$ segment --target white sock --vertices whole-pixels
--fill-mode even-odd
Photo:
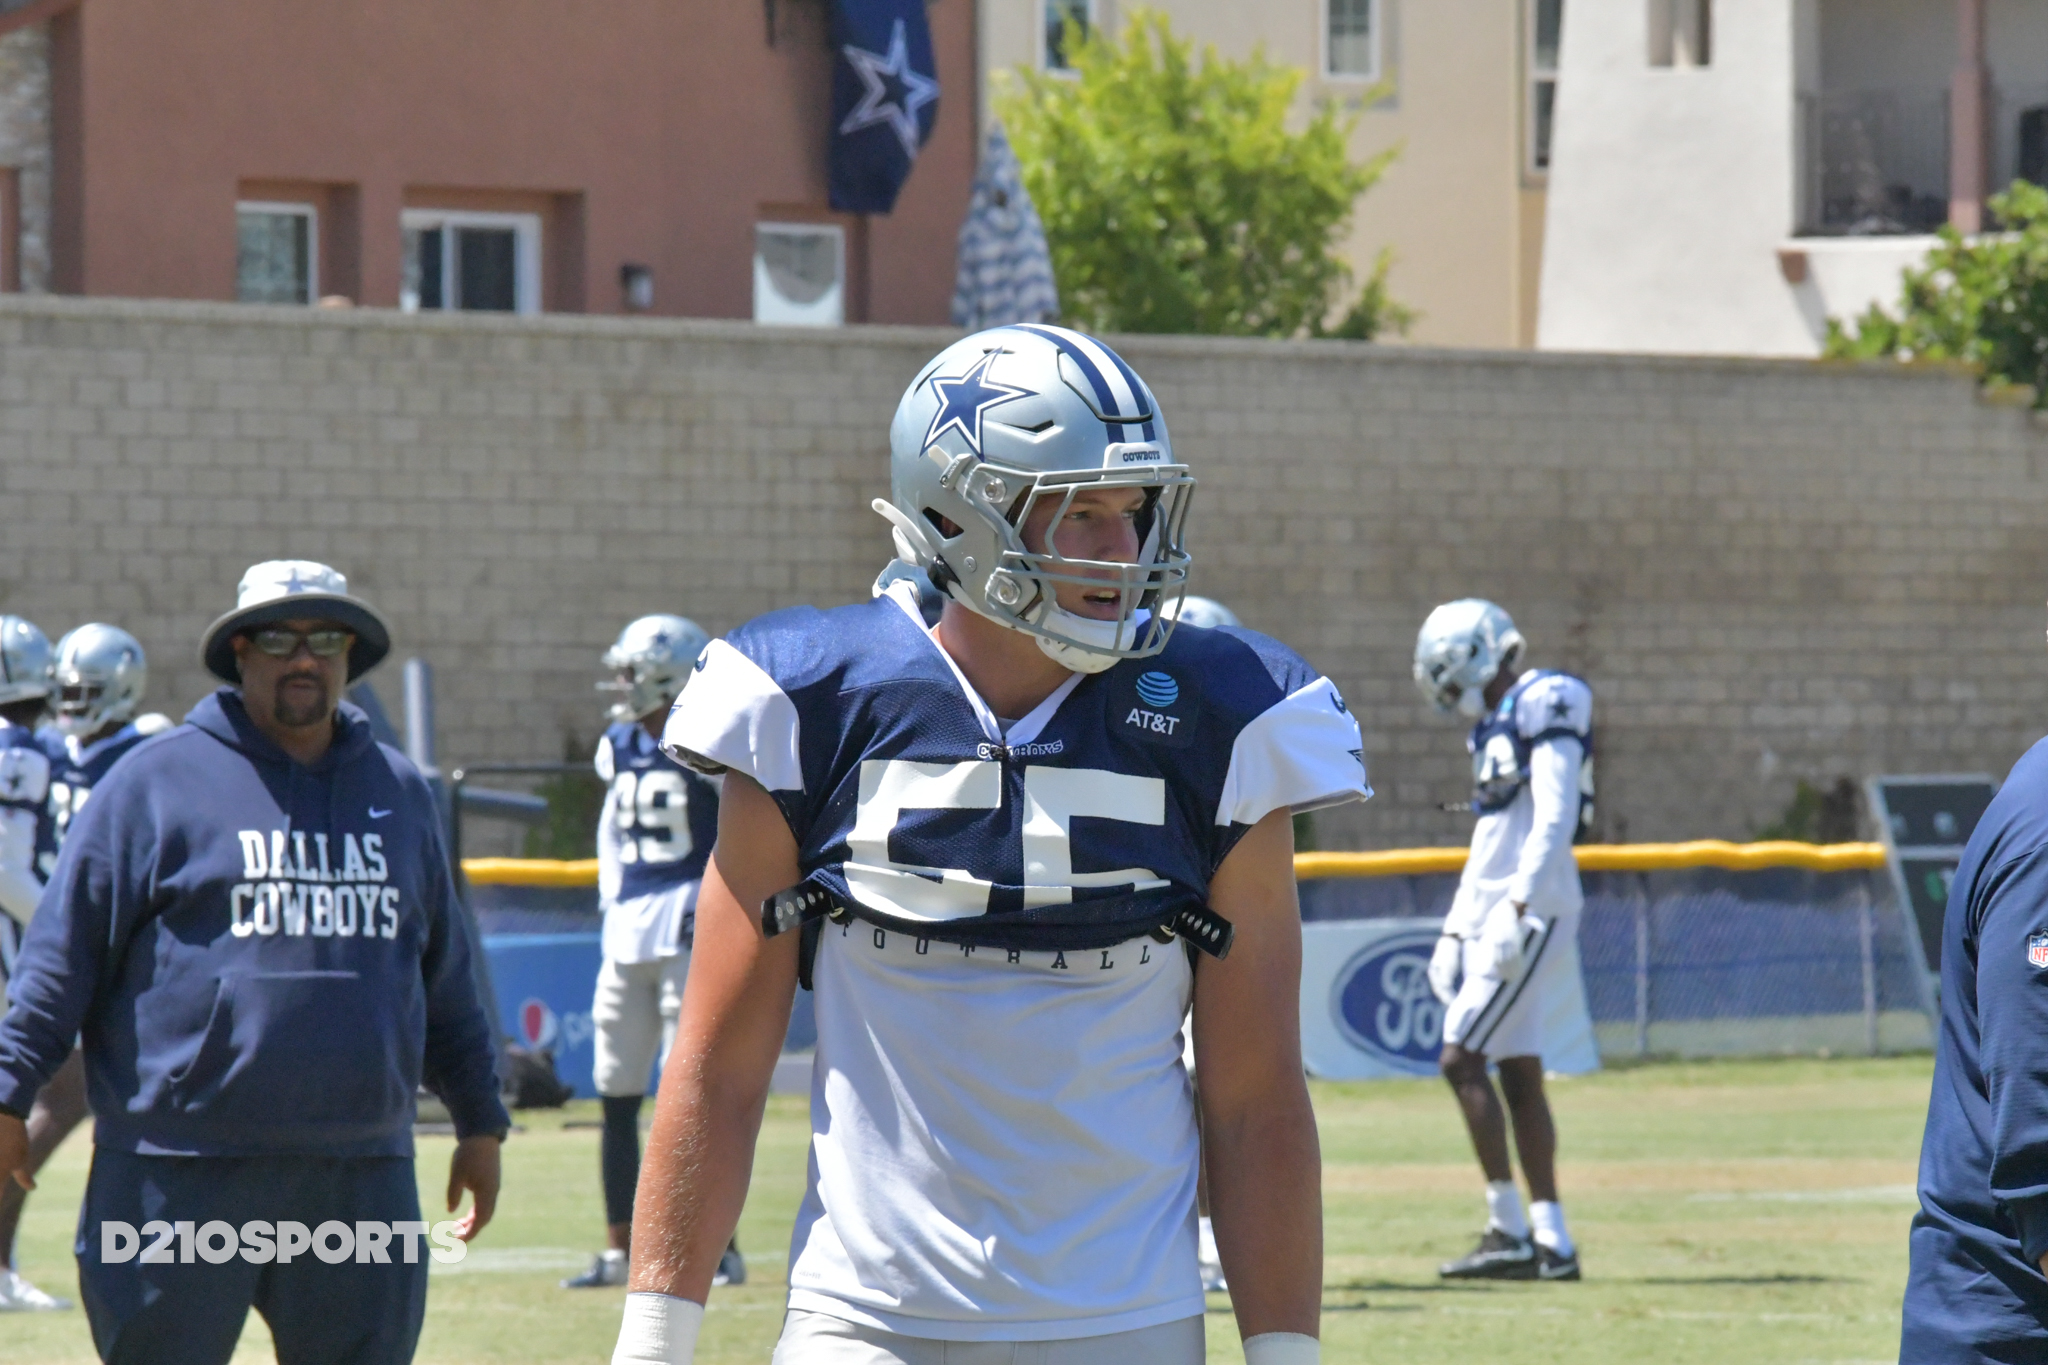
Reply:
[[[1216,1265],[1221,1263],[1214,1236],[1212,1219],[1202,1215],[1199,1219],[1198,1232],[1199,1243],[1198,1258],[1203,1265]]]
[[[1528,1238],[1529,1228],[1517,1186],[1512,1180],[1487,1182],[1486,1194],[1489,1216],[1489,1225],[1517,1238]]]
[[[1534,1240],[1564,1257],[1574,1253],[1574,1244],[1568,1232],[1561,1204],[1553,1201],[1532,1202],[1529,1212],[1534,1226]]]

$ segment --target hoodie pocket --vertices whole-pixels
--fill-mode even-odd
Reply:
[[[408,1002],[371,1000],[369,983],[351,971],[303,971],[233,975],[221,978],[202,1042],[190,1063],[172,1078],[175,1106],[182,1113],[255,1136],[266,1131],[320,1127],[375,1132],[408,1118],[419,1071],[418,1047],[403,1048]]]

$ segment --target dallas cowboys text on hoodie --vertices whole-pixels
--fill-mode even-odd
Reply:
[[[506,1130],[486,1015],[472,976],[473,945],[460,917],[431,789],[400,753],[375,741],[363,713],[343,705],[333,746],[315,765],[298,765],[250,722],[237,689],[222,688],[196,706],[184,724],[136,747],[110,774],[75,820],[24,944],[0,1033],[0,1109],[21,1116],[83,1030],[96,1145],[150,1155],[237,1156],[301,1152],[343,1156],[411,1155],[415,1091],[422,1080],[447,1103],[459,1136]]]

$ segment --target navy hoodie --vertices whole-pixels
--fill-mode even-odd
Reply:
[[[82,1031],[97,1145],[141,1154],[219,1156],[315,1153],[345,1157],[411,1155],[415,1089],[422,1081],[446,1102],[460,1136],[506,1130],[487,1018],[472,977],[472,944],[458,910],[433,797],[418,771],[397,751],[377,743],[362,712],[344,704],[331,749],[312,767],[297,764],[250,723],[237,690],[224,687],[200,703],[183,724],[136,747],[115,767],[74,821],[24,944],[0,1033],[0,1109],[21,1116]]]
[[[1920,1211],[1912,1222],[1908,1281],[1903,1304],[1902,1362],[2048,1361],[2048,1286],[2038,1262],[2048,1251],[2048,741],[2041,741],[2018,762],[1977,826],[1953,879],[1942,930],[1940,1031],[1919,1175]]]

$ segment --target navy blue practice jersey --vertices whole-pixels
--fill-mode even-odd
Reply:
[[[619,900],[629,900],[702,878],[716,835],[718,818],[717,786],[668,757],[638,721],[622,721],[611,725],[600,740],[595,760],[596,773],[610,787],[599,837],[620,870]]]
[[[907,583],[868,603],[825,611],[800,607],[760,618],[708,648],[666,727],[663,745],[703,766],[739,769],[774,795],[795,835],[806,876],[847,899],[863,918],[948,941],[1070,948],[1113,929],[1134,899],[1203,896],[1218,865],[1248,828],[1276,808],[1307,810],[1369,796],[1359,730],[1334,685],[1286,647],[1247,629],[1178,627],[1163,654],[1072,678],[1028,716],[1007,721],[993,715],[928,633]]]
[[[36,735],[48,757],[50,768],[46,818],[38,848],[38,873],[47,880],[70,826],[96,787],[118,760],[162,726],[146,730],[131,721],[111,735],[90,744],[80,745],[50,726]]]
[[[1526,787],[1529,780],[1531,754],[1538,745],[1563,740],[1577,741],[1581,751],[1577,836],[1583,836],[1591,827],[1594,809],[1592,693],[1583,680],[1558,670],[1531,670],[1519,677],[1495,708],[1475,724],[1467,740],[1472,759],[1474,788],[1471,809],[1481,817],[1507,810]]]

